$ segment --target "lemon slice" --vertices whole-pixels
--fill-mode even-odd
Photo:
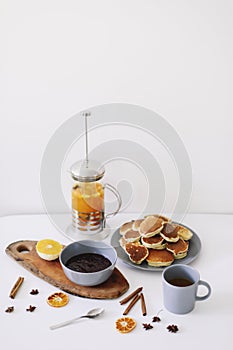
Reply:
[[[68,301],[69,303],[69,298],[67,294],[62,292],[56,292],[47,297],[47,302],[48,304],[53,307],[61,307],[67,305]]]
[[[60,253],[62,250],[63,246],[58,242],[51,239],[44,239],[39,241],[38,241],[36,245],[36,249],[37,253],[42,259],[50,261],[58,258]]]
[[[128,333],[132,331],[136,326],[136,321],[130,317],[121,317],[123,318],[119,318],[116,322],[116,328],[119,332],[124,333]]]

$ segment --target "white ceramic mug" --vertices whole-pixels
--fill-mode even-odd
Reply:
[[[163,296],[163,302],[166,309],[171,312],[177,314],[184,314],[188,313],[193,310],[196,301],[201,301],[206,300],[210,296],[211,292],[211,287],[207,282],[200,280],[200,276],[199,272],[195,269],[187,265],[181,264],[177,264],[168,267],[164,269],[162,276]],[[203,296],[198,296],[198,286],[203,284],[207,289],[207,294]]]

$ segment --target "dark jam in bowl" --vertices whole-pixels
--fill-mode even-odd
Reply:
[[[111,264],[110,260],[102,255],[94,253],[84,253],[72,257],[67,261],[66,266],[67,267],[72,270],[77,272],[90,273],[100,271],[105,269],[110,266],[111,266]]]

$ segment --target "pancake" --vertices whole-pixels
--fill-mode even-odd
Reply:
[[[140,235],[139,231],[137,231],[130,229],[132,230],[129,230],[125,233],[123,237],[124,237],[124,239],[128,242],[132,242],[139,241],[141,236]]]
[[[143,219],[136,219],[138,220],[134,220],[132,227],[133,230],[139,230],[140,224],[142,223]]]
[[[160,234],[167,242],[177,242],[179,239],[178,230],[178,226],[176,226],[170,223],[165,223],[163,228]]]
[[[144,246],[138,243],[126,243],[125,248],[126,253],[128,254],[129,258],[133,263],[137,264],[141,264],[147,257],[149,253],[148,249]]]
[[[171,219],[165,216],[158,214],[153,214],[145,216],[145,218],[149,216],[153,216],[157,218],[162,219],[164,223],[169,222],[171,222]]]
[[[180,239],[175,243],[167,243],[166,245],[166,249],[172,253],[173,253],[175,259],[179,259],[184,258],[187,254],[189,246],[189,243],[183,240],[184,239]]]
[[[121,235],[123,235],[128,231],[132,229],[133,221],[129,222],[127,222],[121,225],[120,229],[119,231]]]
[[[190,240],[192,238],[193,234],[189,229],[183,226],[179,225],[178,228],[178,233],[179,237],[185,240]]]
[[[155,235],[156,234],[160,233],[163,227],[163,223],[162,219],[156,218],[153,216],[149,216],[144,219],[143,220],[141,224],[140,223],[139,231],[142,237],[151,237]]]
[[[122,248],[125,249],[125,246],[127,242],[124,237],[123,235],[119,240],[119,243]]]
[[[159,267],[168,266],[172,264],[174,260],[174,257],[172,253],[166,250],[159,250],[151,249],[150,248],[148,257],[146,259],[148,265],[155,267]]]
[[[164,243],[164,240],[162,236],[160,235],[154,235],[156,236],[148,237],[142,237],[141,240],[142,244],[146,247],[152,249],[159,249],[157,250],[165,249],[166,245],[166,243]]]

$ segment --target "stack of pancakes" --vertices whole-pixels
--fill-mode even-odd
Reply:
[[[183,258],[187,255],[189,246],[189,241],[192,237],[192,232],[187,228],[181,225],[173,223],[170,219],[161,215],[155,214],[147,216],[142,219],[139,219],[124,223],[120,228],[121,237],[119,241],[120,245],[129,257],[132,262],[136,264],[140,264],[145,260],[150,266],[159,267],[169,266],[174,260]]]

